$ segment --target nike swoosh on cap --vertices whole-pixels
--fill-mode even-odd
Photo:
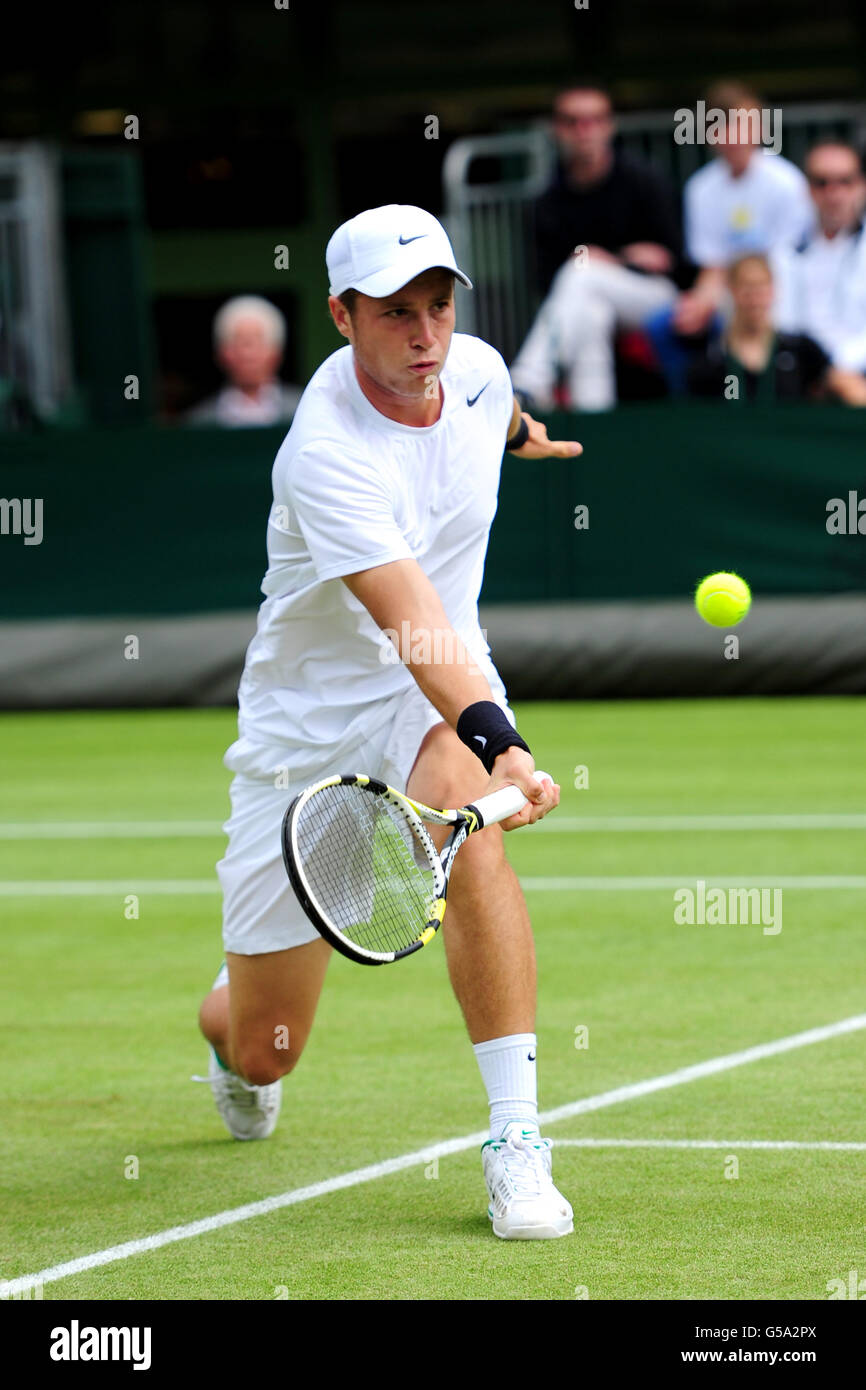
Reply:
[[[490,382],[488,381],[474,397],[470,399],[469,397],[466,398],[467,406],[472,407],[477,401]]]
[[[417,239],[421,239],[428,234],[419,234],[408,238],[405,238],[401,235],[398,239],[400,245],[405,245],[410,243]]]

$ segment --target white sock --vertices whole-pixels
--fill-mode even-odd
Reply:
[[[536,1062],[537,1042],[535,1034],[524,1033],[490,1040],[474,1045],[474,1050],[488,1095],[490,1107],[490,1137],[499,1140],[507,1124],[514,1120],[537,1129],[537,1089]]]
[[[227,963],[223,962],[219,972],[211,988],[213,990],[229,985],[229,979]]]

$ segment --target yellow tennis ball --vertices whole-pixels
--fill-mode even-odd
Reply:
[[[716,627],[731,627],[739,623],[749,610],[751,602],[751,594],[748,584],[739,576],[730,572],[718,572],[704,578],[698,586],[695,595],[695,605],[700,616],[709,624]]]

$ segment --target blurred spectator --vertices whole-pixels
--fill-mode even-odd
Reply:
[[[672,312],[662,309],[645,324],[674,394],[682,392],[689,353],[681,338],[709,331],[724,301],[727,268],[736,258],[752,252],[768,253],[785,244],[798,243],[815,222],[806,178],[794,164],[761,145],[761,101],[753,91],[738,82],[719,82],[707,93],[707,109],[725,113],[724,138],[714,146],[717,156],[689,178],[684,188],[684,219],[687,256],[700,268],[693,286],[678,297]]]
[[[706,338],[687,369],[687,383],[690,394],[760,404],[799,400],[829,392],[851,405],[866,405],[866,380],[856,374],[834,367],[826,353],[812,338],[804,334],[777,331],[772,320],[773,280],[768,257],[754,253],[741,258],[730,267],[727,278],[733,310],[727,326]]]
[[[286,326],[282,313],[266,299],[256,296],[239,296],[225,303],[215,316],[213,330],[215,356],[228,378],[227,384],[214,396],[194,407],[185,417],[186,422],[197,425],[219,425],[228,427],[273,425],[291,419],[302,393],[302,388],[282,383],[277,375],[285,344]]]
[[[560,376],[564,375],[571,404],[580,409],[605,409],[616,403],[614,336],[619,327],[638,327],[650,312],[673,302],[677,293],[674,278],[680,267],[681,245],[675,197],[660,174],[614,149],[615,123],[610,98],[603,89],[588,83],[560,92],[555,101],[552,122],[561,162],[554,182],[535,204],[538,287],[547,296],[511,368],[515,387],[531,396],[540,408],[550,408]]]
[[[817,224],[796,248],[782,248],[772,260],[777,287],[775,317],[778,327],[790,332],[805,333],[819,343],[836,367],[866,373],[866,232],[862,218],[866,196],[866,184],[861,157],[854,147],[841,141],[827,140],[815,145],[806,157],[805,168],[817,214]]]

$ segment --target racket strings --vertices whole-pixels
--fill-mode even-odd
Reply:
[[[340,934],[362,948],[380,952],[399,951],[417,940],[428,921],[435,894],[434,875],[421,842],[408,818],[394,804],[354,784],[323,788],[306,802],[298,816],[295,831],[297,848],[305,876],[320,910]]]

